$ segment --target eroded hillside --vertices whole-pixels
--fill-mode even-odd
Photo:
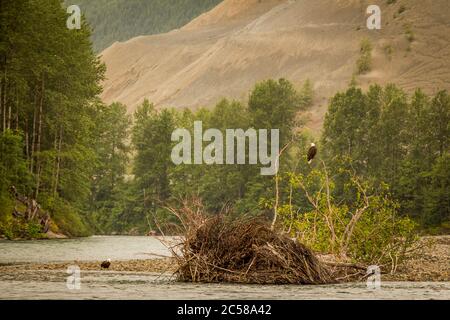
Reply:
[[[369,38],[373,47],[373,63],[371,72],[357,77],[358,83],[364,87],[374,82],[382,84],[394,82],[409,91],[419,86],[431,93],[440,88],[450,89],[450,2],[446,0],[407,1],[399,0],[388,6],[387,1],[325,0],[316,1],[310,0],[297,1],[275,0],[226,0],[211,11],[200,16],[181,29],[164,34],[138,37],[123,43],[116,43],[101,53],[108,69],[102,98],[107,102],[118,101],[126,104],[131,112],[145,97],[160,107],[188,107],[211,106],[223,97],[245,100],[249,90],[256,82],[264,79],[285,77],[299,86],[308,78],[312,81],[316,91],[315,106],[311,111],[309,125],[314,129],[320,128],[327,100],[331,95],[347,86],[355,70],[356,62],[360,54],[360,43],[363,38]],[[382,30],[368,30],[366,26],[366,8],[371,4],[378,4],[382,11]]]

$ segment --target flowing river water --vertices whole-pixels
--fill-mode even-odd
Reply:
[[[450,299],[450,284],[445,282],[382,282],[380,289],[369,289],[365,283],[357,283],[314,286],[284,285],[196,284],[175,282],[171,275],[143,272],[87,271],[81,270],[80,289],[68,288],[67,283],[68,274],[64,271],[11,269],[0,273],[0,299]],[[96,236],[87,238],[34,241],[22,241],[12,242],[0,239],[0,265],[59,262],[90,261],[99,261],[107,259],[118,260],[130,260],[156,258],[162,255],[170,255],[169,251],[158,239],[150,237],[110,236]]]

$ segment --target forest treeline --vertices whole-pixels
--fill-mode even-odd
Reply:
[[[373,180],[380,189],[384,183],[391,194],[399,203],[401,212],[414,218],[424,226],[436,226],[449,221],[450,217],[450,96],[446,90],[439,91],[433,96],[428,96],[418,88],[410,97],[402,89],[392,84],[383,88],[378,85],[372,85],[367,92],[353,86],[345,92],[337,94],[331,99],[325,119],[321,143],[324,157],[337,176],[335,181],[339,182],[339,170],[351,166],[357,174]],[[345,185],[337,183],[340,191],[345,199]]]
[[[69,30],[66,26],[67,15],[59,0],[45,0],[7,1],[1,0],[0,5],[1,34],[0,51],[1,88],[0,112],[0,218],[3,228],[9,232],[19,228],[10,217],[15,204],[9,193],[9,188],[14,185],[18,193],[37,200],[43,208],[49,211],[60,232],[75,236],[86,235],[90,233],[82,214],[91,195],[91,181],[99,165],[99,152],[101,144],[98,122],[103,116],[103,109],[97,95],[101,92],[100,82],[106,70],[92,50],[89,27],[84,22],[80,30]]]
[[[154,220],[164,221],[169,218],[162,204],[179,201],[194,195],[202,200],[207,211],[216,213],[228,210],[237,215],[248,214],[252,215],[265,214],[268,219],[272,217],[277,187],[280,207],[287,202],[294,212],[307,212],[314,209],[301,187],[292,188],[292,175],[310,176],[316,170],[321,170],[324,162],[333,185],[332,197],[339,204],[355,205],[355,188],[350,187],[349,172],[363,180],[373,194],[389,196],[399,216],[408,216],[425,228],[440,226],[448,228],[450,204],[449,199],[450,172],[449,167],[449,136],[450,98],[447,91],[440,91],[430,98],[419,89],[411,96],[394,85],[381,86],[373,84],[366,93],[352,84],[345,92],[337,93],[330,101],[321,138],[317,141],[303,128],[304,120],[299,114],[311,105],[313,94],[311,83],[307,81],[299,92],[286,79],[261,81],[250,93],[247,104],[224,99],[212,109],[202,108],[194,112],[187,110],[157,109],[146,100],[134,113],[134,125],[130,127],[131,148],[133,152],[132,179],[128,181],[122,176],[121,186],[112,194],[106,191],[94,212],[104,222],[96,224],[106,232],[113,230],[127,230],[128,225],[147,230]],[[288,146],[281,157],[278,177],[261,176],[257,165],[173,165],[170,156],[175,142],[171,142],[171,133],[177,128],[187,128],[192,131],[194,121],[202,121],[204,130],[215,127],[224,133],[226,128],[280,128],[280,147]],[[319,146],[319,156],[311,166],[307,164],[306,153],[312,140]],[[115,158],[122,159],[122,173],[127,169],[124,154]],[[318,181],[310,180],[308,185],[313,190],[318,188]],[[122,136],[126,142],[126,129],[124,125]],[[107,214],[115,211],[113,217]]]
[[[175,206],[185,199],[195,197],[201,200],[207,211],[213,214],[227,211],[232,215],[262,215],[291,234],[301,236],[312,248],[343,252],[361,256],[378,255],[365,247],[375,239],[375,226],[381,227],[386,236],[379,239],[379,244],[409,233],[417,223],[421,228],[448,230],[450,204],[449,135],[450,99],[447,91],[439,91],[430,96],[419,90],[410,95],[395,85],[372,86],[365,92],[353,84],[330,99],[321,138],[314,137],[305,128],[304,111],[310,107],[314,98],[312,85],[308,80],[299,89],[285,79],[263,81],[254,85],[246,103],[224,99],[212,108],[184,109],[156,108],[150,101],[144,101],[132,116],[128,114],[126,106],[119,103],[103,104],[98,97],[105,69],[92,49],[89,27],[85,22],[80,30],[67,30],[66,25],[67,14],[58,0],[1,1],[0,90],[0,233],[12,235],[31,226],[19,226],[11,214],[16,204],[10,192],[11,185],[21,194],[36,200],[52,219],[51,230],[74,236],[93,234],[129,233],[142,234],[162,226],[167,232],[176,221],[163,206],[169,204]],[[202,120],[204,129],[280,129],[280,146],[284,151],[280,158],[280,170],[276,176],[261,176],[259,165],[174,165],[170,157],[175,142],[170,141],[175,128],[192,129],[195,120]],[[318,144],[319,154],[310,166],[305,159],[310,142]],[[366,241],[351,242],[355,233]],[[363,215],[360,225],[354,223]]]
[[[185,128],[193,134],[193,121],[202,121],[203,130],[210,128],[219,129],[224,135],[227,128],[246,130],[251,127],[257,129],[275,128],[280,129],[280,146],[294,139],[295,133],[293,129],[298,127],[302,120],[295,115],[312,104],[312,84],[308,80],[298,92],[289,81],[282,79],[277,81],[269,80],[257,84],[250,94],[248,104],[224,99],[211,109],[201,108],[194,112],[188,109],[177,110],[168,108],[158,109],[146,99],[133,115],[133,125],[128,127],[122,125],[117,135],[123,138],[122,145],[130,138],[133,157],[130,175],[117,175],[117,172],[126,172],[127,166],[126,148],[116,149],[116,154],[108,156],[117,163],[109,161],[106,166],[116,166],[114,171],[112,167],[104,171],[111,175],[102,182],[99,181],[97,195],[93,204],[92,217],[98,232],[128,232],[132,226],[141,233],[158,227],[155,222],[176,222],[163,206],[170,204],[178,205],[184,199],[194,196],[201,198],[208,211],[216,214],[232,207],[235,214],[260,214],[263,210],[261,206],[262,199],[273,197],[273,176],[261,176],[260,165],[210,165],[206,164],[196,165],[181,164],[176,166],[171,159],[172,148],[178,143],[171,140],[172,133],[178,128]],[[306,160],[298,153],[287,166]],[[113,123],[128,123],[116,112],[117,118]],[[303,151],[302,137],[297,140],[297,149]],[[114,188],[108,181],[116,181]],[[204,142],[203,148],[210,143]],[[121,106],[124,111],[126,106]]]
[[[211,9],[221,2],[221,0],[204,0],[200,1],[196,0],[135,0],[131,1],[125,0],[80,0],[76,1],[64,0],[64,3],[68,6],[74,4],[79,6],[93,30],[92,38],[94,50],[98,53],[117,41],[125,41],[137,36],[155,34],[167,32],[181,27],[186,24],[199,15]]]

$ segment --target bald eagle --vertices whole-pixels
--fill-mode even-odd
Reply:
[[[317,152],[317,149],[314,143],[311,143],[311,146],[308,151],[307,158],[308,164],[312,164],[311,163],[315,156]]]
[[[110,267],[111,263],[111,259],[107,259],[107,260],[102,262],[101,264],[101,268],[104,269],[108,269]]]

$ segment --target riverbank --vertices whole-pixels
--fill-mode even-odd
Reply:
[[[61,233],[57,233],[50,231],[46,232],[38,235],[40,235],[39,237],[31,238],[17,238],[9,239],[5,236],[4,235],[0,235],[0,240],[18,241],[35,240],[44,240],[63,239],[69,239],[69,237],[68,236]]]
[[[163,273],[167,272],[172,273],[176,270],[176,265],[174,259],[170,258],[159,258],[157,259],[135,260],[117,261],[113,261],[107,270],[100,268],[101,261],[97,261],[81,262],[77,261],[62,263],[26,263],[22,264],[0,265],[0,272],[5,271],[65,271],[70,266],[75,265],[79,266],[82,271],[102,271],[107,272],[111,271],[118,272],[146,272]]]
[[[397,272],[392,275],[389,274],[383,275],[383,278],[388,281],[450,281],[450,235],[446,235],[442,236],[430,236],[422,237],[419,241],[419,245],[422,245],[420,249],[408,260],[403,265],[398,268]]]
[[[382,274],[382,280],[387,281],[412,281],[416,282],[437,281],[450,281],[450,235],[446,236],[440,236],[424,237],[420,240],[421,246],[411,259],[407,261],[404,265],[400,266],[394,274]],[[114,271],[115,272],[142,272],[165,273],[172,273],[176,271],[176,264],[173,258],[162,258],[158,259],[144,259],[134,260],[112,261],[110,268],[102,272]],[[64,271],[71,265],[78,265],[82,271],[101,271],[100,261],[74,261],[62,263],[26,263],[0,266],[0,272],[6,271],[10,272],[55,270]]]

